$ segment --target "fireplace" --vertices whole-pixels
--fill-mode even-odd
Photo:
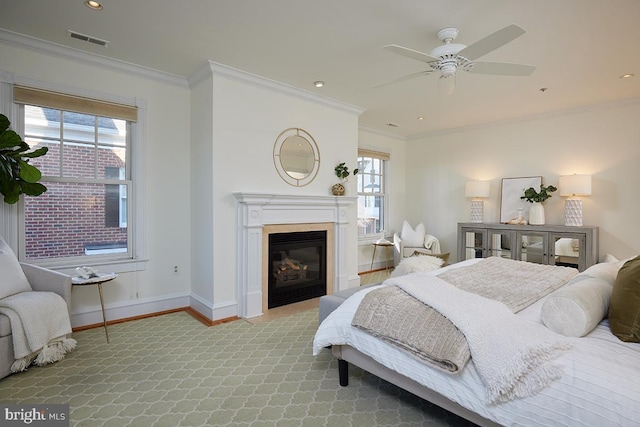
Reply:
[[[247,193],[233,193],[238,201],[238,281],[237,285],[238,315],[247,318],[261,315],[268,309],[268,279],[269,275],[268,236],[275,233],[288,233],[305,231],[326,231],[326,294],[331,294],[335,291],[347,289],[349,285],[349,278],[347,268],[347,231],[350,221],[349,207],[354,205],[358,197],[342,196],[314,196]],[[355,211],[353,213],[352,225],[355,221]]]
[[[268,309],[296,302],[302,301],[321,296],[326,294],[326,270],[327,250],[326,246],[327,236],[326,231],[307,231],[303,232],[279,233],[269,234],[268,251],[269,255],[268,266]]]

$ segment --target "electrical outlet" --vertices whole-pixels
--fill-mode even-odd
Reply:
[[[173,268],[173,274],[178,274],[179,272],[179,267],[176,265],[174,265]]]

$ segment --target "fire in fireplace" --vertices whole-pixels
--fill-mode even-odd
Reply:
[[[269,234],[269,244],[268,305],[269,309],[321,296],[326,294],[326,231],[307,231],[303,232],[275,233]]]

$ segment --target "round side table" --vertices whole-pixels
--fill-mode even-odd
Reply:
[[[375,242],[371,244],[374,246],[372,258],[370,270],[373,270],[373,266],[375,258],[376,250],[379,246],[380,247],[386,248],[387,261],[386,263],[385,270],[388,270],[390,268],[388,264],[389,264],[390,252],[391,248],[393,248],[394,244],[390,242]],[[393,260],[391,257],[391,261],[393,264]]]
[[[86,278],[87,279],[76,276],[72,277],[72,286],[78,286],[97,285],[98,287],[101,307],[103,319],[103,324],[105,332],[107,343],[109,343],[109,339],[108,335],[107,324],[105,314],[104,302],[103,297],[102,284],[113,280],[117,278],[117,274],[113,273],[99,273],[96,277]]]

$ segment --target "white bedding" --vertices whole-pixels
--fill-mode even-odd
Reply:
[[[354,294],[324,320],[314,337],[313,352],[317,354],[329,345],[347,344],[353,347],[391,369],[412,379],[488,419],[504,425],[531,426],[638,426],[640,419],[640,344],[623,343],[610,332],[606,319],[593,331],[583,338],[577,338],[574,348],[555,361],[565,368],[561,378],[535,396],[494,405],[487,404],[483,385],[472,361],[457,375],[448,374],[429,367],[398,348],[351,326],[351,321],[361,299],[373,287]],[[540,314],[543,298],[517,315],[532,322],[541,323]],[[452,265],[448,268],[455,268],[479,261],[475,259]],[[442,273],[443,268],[433,274]]]

